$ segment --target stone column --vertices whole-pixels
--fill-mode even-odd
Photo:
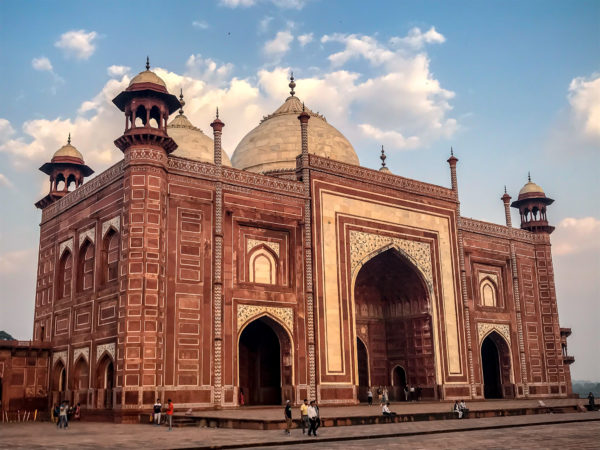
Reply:
[[[506,185],[505,187],[504,194],[501,198],[502,202],[503,201],[505,212],[506,227],[512,228],[512,221],[510,207],[510,203],[511,197],[507,194],[506,189]]]
[[[460,279],[462,300],[463,304],[465,329],[467,348],[468,368],[469,382],[471,390],[471,397],[475,397],[476,393],[473,361],[472,340],[470,314],[467,292],[466,274],[464,248],[463,237],[461,227],[457,226],[457,233],[459,256]],[[453,150],[451,148],[451,157],[446,161],[450,164],[451,178],[451,186],[456,195],[456,208],[457,220],[460,220],[460,203],[458,195],[458,189],[456,167],[458,160],[453,154]]]
[[[223,401],[222,396],[222,347],[223,331],[222,327],[223,305],[223,283],[222,278],[223,238],[223,197],[221,177],[222,177],[222,167],[221,140],[222,130],[225,125],[219,118],[217,108],[217,115],[214,121],[209,125],[213,128],[214,142],[214,161],[216,168],[217,181],[215,185],[214,218],[213,284],[213,362],[214,374],[213,383],[214,394],[213,401],[215,406],[221,406]]]
[[[298,116],[301,126],[301,141],[302,151],[301,155],[302,171],[302,178],[304,185],[305,194],[304,217],[305,226],[304,247],[305,273],[305,293],[307,312],[308,354],[309,378],[309,397],[316,400],[316,367],[315,344],[314,306],[313,285],[312,240],[311,194],[308,143],[308,122],[311,116],[303,108],[302,113]]]

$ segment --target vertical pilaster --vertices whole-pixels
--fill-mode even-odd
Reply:
[[[304,244],[305,276],[305,292],[307,312],[308,355],[309,377],[309,397],[316,400],[316,367],[315,344],[314,306],[313,285],[313,273],[312,228],[311,203],[310,175],[309,164],[308,139],[308,123],[310,116],[304,109],[298,117],[301,125],[301,141],[302,151],[301,155],[302,169],[302,179],[304,184],[305,196],[304,215],[305,229]]]
[[[457,226],[457,233],[459,256],[459,263],[462,303],[463,301],[464,318],[467,348],[469,382],[471,391],[471,396],[475,398],[476,394],[473,359],[472,342],[470,311],[468,301],[465,263],[464,246],[462,230]],[[447,162],[449,163],[451,174],[451,186],[456,195],[456,207],[457,221],[460,217],[460,202],[458,198],[458,189],[456,167],[458,160],[453,154],[453,150],[451,148],[451,155]]]
[[[214,218],[213,284],[213,328],[214,332],[213,359],[214,378],[213,380],[214,394],[213,401],[215,406],[222,406],[222,347],[223,331],[222,327],[223,295],[222,270],[223,248],[223,198],[221,177],[222,175],[222,167],[221,142],[222,130],[225,125],[219,118],[217,108],[217,118],[210,124],[213,129],[214,141],[214,161],[216,168],[216,172],[217,180],[215,184]]]

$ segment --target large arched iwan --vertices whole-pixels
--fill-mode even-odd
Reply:
[[[481,358],[482,376],[484,387],[484,398],[514,398],[514,387],[511,381],[511,363],[510,352],[507,342],[496,332],[494,331],[485,337],[481,344]]]
[[[239,337],[238,352],[238,385],[244,394],[246,405],[280,405],[286,400],[294,401],[293,394],[293,387],[292,346],[288,332],[276,321],[267,316],[263,316],[254,320],[244,327]]]
[[[405,369],[405,382],[420,388],[424,398],[436,398],[434,347],[429,290],[419,271],[412,262],[397,250],[392,248],[376,255],[362,266],[357,275],[354,290],[356,329],[364,329],[366,333],[364,337],[369,350],[369,365],[370,381],[373,386],[393,386],[392,369],[398,365]],[[401,391],[391,390],[392,400],[401,400]]]

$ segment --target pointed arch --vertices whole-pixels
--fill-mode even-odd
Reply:
[[[66,367],[65,362],[60,357],[55,363],[53,367],[52,374],[52,390],[61,393],[66,391],[67,378]]]
[[[145,106],[143,105],[139,105],[136,109],[135,113],[134,124],[135,127],[141,127],[146,126],[147,122],[147,111]]]
[[[260,284],[268,284],[275,285],[278,281],[278,258],[271,248],[263,244],[261,244],[253,248],[250,252],[248,260],[249,268],[248,267],[249,282]]]
[[[61,256],[60,256],[57,273],[57,298],[59,299],[66,298],[71,296],[72,283],[73,261],[71,249],[65,248]]]
[[[498,288],[495,281],[489,276],[486,276],[481,279],[479,286],[480,302],[481,306],[490,307],[494,307],[498,306]]]
[[[81,246],[79,251],[79,255],[77,263],[77,292],[82,292],[93,289],[94,285],[95,254],[95,246],[91,239],[86,237]]]
[[[509,342],[498,329],[491,328],[480,338],[481,378],[484,390],[484,398],[514,398],[514,386],[513,361]]]
[[[102,283],[105,284],[109,282],[117,280],[118,276],[119,248],[119,233],[114,226],[111,225],[107,230],[103,237],[102,244],[101,262],[102,272]]]
[[[89,363],[83,354],[80,354],[76,360],[74,364],[73,375],[73,390],[85,390],[89,388]]]

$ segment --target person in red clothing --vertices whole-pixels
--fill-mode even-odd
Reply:
[[[169,426],[169,431],[172,431],[172,420],[174,408],[174,406],[171,400],[172,399],[168,399],[168,404],[166,413]]]

